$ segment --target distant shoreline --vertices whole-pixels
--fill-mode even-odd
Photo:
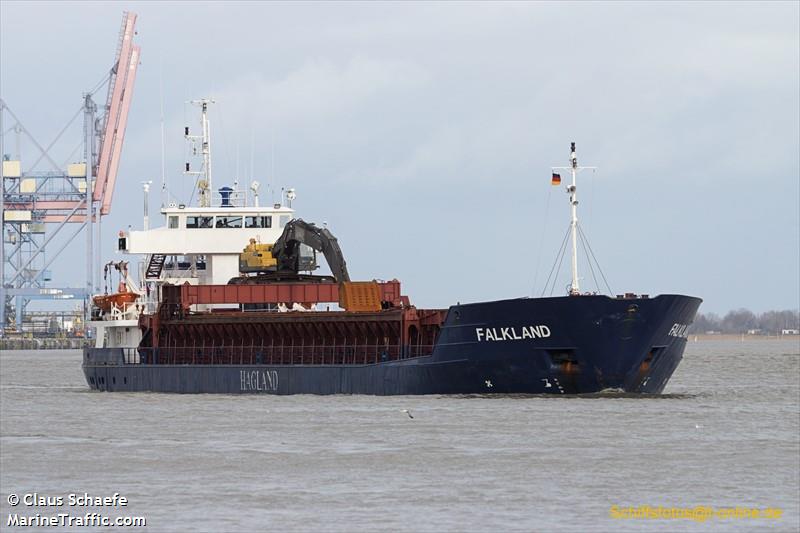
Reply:
[[[711,341],[717,340],[722,341],[742,341],[753,341],[778,340],[793,341],[796,343],[800,343],[800,335],[761,335],[739,334],[689,334],[687,338],[690,342]]]

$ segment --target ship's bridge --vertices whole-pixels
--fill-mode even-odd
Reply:
[[[239,273],[239,254],[252,238],[264,243],[273,243],[279,238],[286,223],[294,217],[294,210],[289,207],[276,204],[268,207],[250,206],[222,206],[208,207],[186,206],[172,206],[160,209],[165,221],[163,226],[151,229],[120,232],[118,248],[122,253],[158,256],[181,256],[192,265],[192,275],[186,277],[199,277],[198,281],[202,283],[225,283]],[[197,272],[197,258],[202,258],[201,269],[206,271],[202,274]],[[167,278],[187,276],[187,274],[167,273]]]
[[[175,255],[200,254],[204,255],[221,254],[239,254],[252,237],[264,242],[274,242],[280,235],[284,226],[293,216],[294,210],[285,206],[259,207],[169,207],[161,210],[165,221],[165,226],[146,230],[133,230],[120,235],[119,250],[131,254],[152,254]]]

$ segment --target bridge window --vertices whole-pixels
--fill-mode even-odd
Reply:
[[[207,216],[187,216],[186,223],[186,228],[213,228],[213,217]]]
[[[169,216],[168,219],[168,228],[171,229],[175,229],[179,227],[179,217],[177,216]]]
[[[279,221],[279,227],[282,228],[288,223],[290,219],[290,215],[281,215]]]
[[[242,216],[217,216],[216,221],[216,228],[242,228]]]
[[[245,228],[272,228],[272,216],[246,216],[245,219]]]

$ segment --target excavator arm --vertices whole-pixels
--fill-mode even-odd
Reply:
[[[266,253],[269,245],[262,245],[252,241],[240,258],[240,268],[242,272],[259,272],[254,276],[243,275],[230,280],[228,284],[301,283],[338,283],[339,307],[352,312],[379,312],[394,305],[392,300],[383,301],[381,288],[376,281],[358,282],[351,282],[343,254],[336,238],[327,228],[322,228],[301,219],[293,219],[286,224],[282,234],[270,249],[274,264],[261,254]],[[316,268],[316,260],[303,252],[304,247],[308,247],[324,255],[333,276],[321,276],[301,275],[300,272]],[[317,302],[302,302],[305,304]]]
[[[272,255],[276,259],[278,272],[285,271],[299,272],[301,268],[300,259],[301,259],[300,246],[304,244],[323,254],[333,275],[338,283],[349,282],[350,279],[343,254],[336,238],[327,228],[319,228],[315,224],[306,222],[301,219],[293,219],[287,223],[282,234],[272,247]]]

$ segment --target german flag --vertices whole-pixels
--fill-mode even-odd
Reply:
[[[561,177],[559,173],[552,173],[552,179],[551,183],[554,187],[561,184]]]

